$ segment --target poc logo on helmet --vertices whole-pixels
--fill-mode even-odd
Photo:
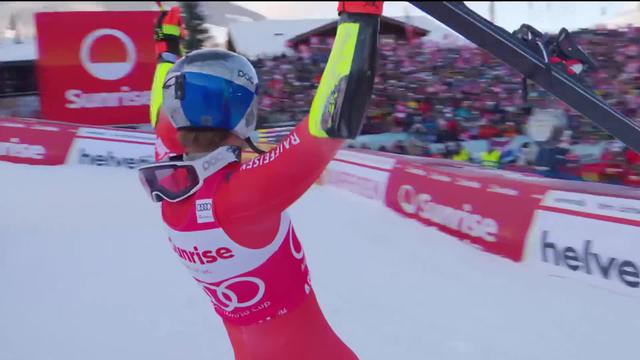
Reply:
[[[239,77],[243,78],[253,85],[255,85],[254,80],[250,75],[241,70],[238,70],[237,75]]]

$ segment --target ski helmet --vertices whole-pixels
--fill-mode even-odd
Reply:
[[[180,59],[170,70],[163,85],[163,108],[176,129],[220,129],[229,131],[245,140],[251,145],[250,135],[255,130],[257,119],[257,102],[258,78],[255,69],[246,58],[238,54],[226,50],[216,49],[201,49],[193,52]]]

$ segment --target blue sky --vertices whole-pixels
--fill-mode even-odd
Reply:
[[[555,31],[563,27],[573,29],[583,27],[591,27],[596,24],[638,7],[638,2],[496,2],[496,23],[508,30],[513,30],[517,28],[523,23],[528,23],[543,31]],[[260,12],[269,18],[278,19],[313,18],[331,18],[336,16],[337,1],[330,2],[235,2],[252,10]],[[386,2],[384,14],[390,16],[403,16],[406,10],[410,15],[418,15],[423,14],[406,2]],[[489,2],[465,2],[469,7],[487,18],[489,17]]]

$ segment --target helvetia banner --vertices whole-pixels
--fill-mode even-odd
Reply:
[[[43,117],[52,120],[91,125],[115,125],[140,124],[149,122],[148,107],[155,64],[155,57],[153,28],[158,12],[148,11],[106,11],[102,12],[71,12],[39,13],[35,15],[38,37],[38,76],[40,97]]]
[[[608,289],[613,292],[640,297],[640,200],[558,191],[550,191],[545,196],[542,206],[544,210],[536,211],[527,242],[525,260],[528,266],[538,269],[556,278],[569,278],[583,281],[588,284]]]

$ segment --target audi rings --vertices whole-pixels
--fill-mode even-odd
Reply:
[[[304,255],[304,252],[302,248],[302,245],[298,242],[300,245],[300,251],[296,252],[294,245],[293,232],[293,227],[294,226],[290,225],[289,232],[289,238],[290,248],[292,253],[294,257],[295,258],[299,260],[303,259]]]
[[[239,277],[230,279],[217,286],[212,285],[198,280],[203,286],[213,302],[222,309],[226,311],[232,311],[240,307],[247,307],[255,304],[263,298],[265,291],[265,284],[261,279],[253,277]],[[230,285],[241,282],[246,283],[252,283],[258,286],[258,292],[251,300],[240,302],[237,294],[228,288]],[[217,296],[213,296],[212,292],[215,292]]]

